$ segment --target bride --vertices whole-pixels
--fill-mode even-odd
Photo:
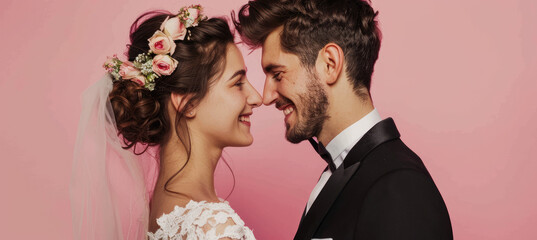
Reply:
[[[116,56],[109,58],[104,65],[108,75],[84,92],[82,113],[76,144],[71,189],[75,239],[254,239],[253,234],[227,202],[218,198],[214,186],[214,171],[225,146],[249,146],[254,141],[250,132],[250,117],[253,109],[261,104],[261,97],[247,80],[243,57],[234,43],[234,38],[225,19],[203,17],[201,5],[194,5],[180,9],[178,14],[156,11],[146,13],[139,17],[131,27],[130,42],[127,52],[128,61],[122,61]]]

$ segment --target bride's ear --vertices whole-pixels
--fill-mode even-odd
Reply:
[[[178,111],[184,111],[185,113],[184,115],[188,118],[192,118],[196,115],[196,110],[190,103],[188,107],[187,104],[191,98],[191,95],[186,94],[188,95],[173,93],[171,93],[171,101],[175,110]]]

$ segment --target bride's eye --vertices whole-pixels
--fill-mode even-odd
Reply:
[[[243,87],[241,86],[245,83],[241,80],[237,81],[234,85],[234,86],[241,87]]]

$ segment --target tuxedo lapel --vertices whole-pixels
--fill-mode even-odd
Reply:
[[[339,193],[353,174],[359,167],[360,163],[359,162],[348,168],[341,167],[337,169],[332,175],[313,203],[310,209],[303,218],[294,239],[311,239],[316,230],[332,204],[336,199]]]
[[[303,211],[303,213],[300,220],[299,226],[302,225],[303,220],[306,214],[306,212],[307,206],[306,206]]]
[[[303,213],[300,220],[299,226],[301,225],[303,220],[306,215],[307,211],[305,210],[307,210],[307,206],[306,206],[303,211]],[[328,165],[323,171],[323,173],[329,169]],[[322,175],[322,173],[318,180],[319,181]]]
[[[393,119],[389,118],[378,123],[366,133],[356,145],[352,148],[343,162],[343,166],[338,168],[332,175],[313,203],[311,208],[301,220],[299,227],[295,236],[294,240],[308,239],[312,238],[331,206],[337,198],[339,194],[349,180],[359,168],[361,161],[368,153],[381,144],[387,141],[399,138],[400,136],[395,126]]]
[[[350,151],[346,157],[343,163],[344,167],[347,168],[360,161],[371,151],[378,146],[383,143],[392,140],[400,138],[400,135],[392,118],[388,118],[378,123],[365,134],[362,138]]]

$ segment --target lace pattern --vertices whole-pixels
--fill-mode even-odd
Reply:
[[[236,240],[255,240],[253,233],[248,227],[244,226],[244,223],[227,202],[209,203],[204,201],[198,202],[192,200],[183,208],[176,205],[173,211],[158,218],[157,223],[160,228],[154,233],[147,233],[150,240],[216,240],[224,238]]]

